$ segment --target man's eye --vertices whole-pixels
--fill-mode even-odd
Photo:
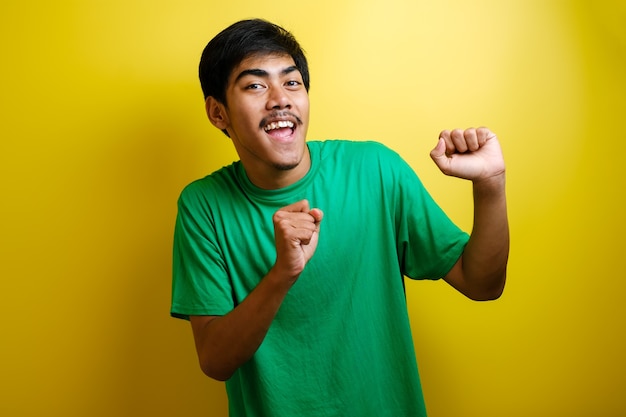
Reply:
[[[253,89],[258,89],[262,88],[262,85],[257,83],[253,83],[255,84],[251,84],[247,86],[246,85],[246,89],[255,90]]]
[[[286,83],[288,85],[286,86],[295,87],[301,85],[301,83],[299,81],[295,80],[291,80]]]

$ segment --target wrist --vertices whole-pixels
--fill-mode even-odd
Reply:
[[[483,193],[496,193],[503,192],[505,188],[506,179],[505,178],[505,171],[501,172],[501,173],[484,178],[476,179],[472,181],[474,190]]]
[[[302,271],[290,271],[280,267],[277,263],[270,270],[267,274],[265,278],[267,281],[278,289],[289,290],[293,284],[297,281]]]

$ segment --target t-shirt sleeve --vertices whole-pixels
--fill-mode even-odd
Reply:
[[[188,320],[190,315],[223,315],[234,308],[231,284],[221,251],[216,238],[215,224],[212,220],[210,207],[203,195],[208,190],[202,190],[198,182],[185,189],[178,200],[178,211],[175,225],[173,255],[173,270],[171,316]]]
[[[394,171],[395,182],[394,191],[397,240],[397,250],[402,273],[406,276],[413,279],[441,279],[449,272],[461,255],[469,238],[468,234],[456,226],[430,195],[413,169],[401,158],[395,154]]]

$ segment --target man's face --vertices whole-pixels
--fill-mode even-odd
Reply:
[[[218,128],[227,130],[250,179],[257,185],[266,188],[277,188],[295,182],[306,174],[310,167],[310,159],[305,141],[309,115],[309,98],[300,73],[290,55],[254,55],[243,60],[231,73],[226,93],[226,105],[218,105],[222,114],[221,125],[214,123]],[[206,110],[211,111],[208,105]]]

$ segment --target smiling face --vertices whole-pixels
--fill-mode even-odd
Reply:
[[[310,167],[310,156],[305,142],[309,115],[309,98],[301,76],[290,55],[250,55],[232,70],[226,92],[226,103],[220,103],[212,97],[207,98],[207,113],[212,123],[220,129],[227,131],[232,141],[250,180],[259,187],[269,189],[282,188],[297,181],[306,175]]]

